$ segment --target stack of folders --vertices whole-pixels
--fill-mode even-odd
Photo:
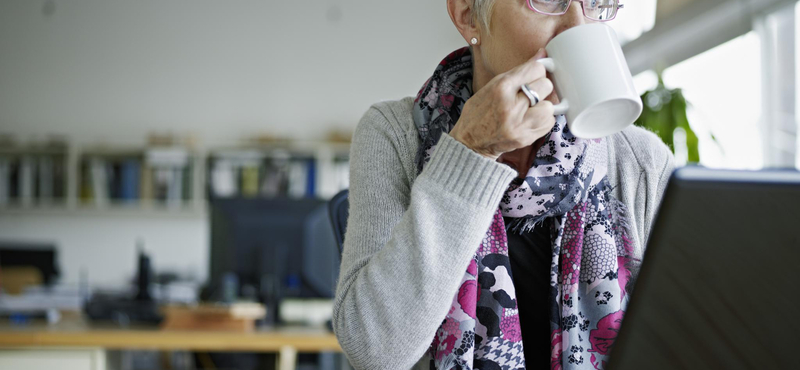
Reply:
[[[155,148],[149,149],[146,153],[146,163],[151,176],[152,190],[152,198],[160,202],[173,206],[180,205],[191,197],[191,169],[188,150],[181,148]]]
[[[83,167],[83,175],[81,179],[81,195],[84,201],[100,206],[105,205],[112,201],[122,203],[132,203],[140,200],[141,164],[141,158],[123,158],[96,156],[92,156],[85,161]]]
[[[100,206],[106,205],[111,202],[118,204],[136,204],[145,199],[168,205],[181,205],[191,197],[192,174],[188,150],[181,148],[157,148],[146,150],[144,154],[116,156],[90,155],[82,162],[81,197],[85,202]]]
[[[347,161],[322,160],[308,156],[291,156],[285,152],[276,151],[269,153],[242,150],[242,151],[220,153],[212,157],[208,178],[211,198],[270,198],[274,197],[305,198],[328,198],[348,186],[349,166]]]
[[[15,157],[0,157],[0,206],[16,203],[25,206],[36,204],[49,204],[54,200],[63,199],[65,195],[66,176],[64,159],[64,155],[36,155],[32,154]]]

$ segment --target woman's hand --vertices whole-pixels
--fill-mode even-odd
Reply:
[[[511,70],[495,77],[466,102],[460,118],[450,133],[452,137],[476,152],[488,158],[495,160],[504,153],[531,145],[550,131],[555,123],[553,104],[544,98],[549,96],[553,90],[553,84],[546,76],[546,69],[537,60],[545,56],[545,52],[542,48],[533,58]],[[530,108],[530,101],[519,89],[525,83],[540,96],[541,102]]]

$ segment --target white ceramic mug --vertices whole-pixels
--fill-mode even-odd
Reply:
[[[578,26],[565,31],[552,39],[546,47],[548,57],[539,60],[552,75],[556,93],[560,96],[561,103],[555,106],[555,115],[565,114],[571,132],[578,137],[590,139],[605,137],[620,131],[632,124],[640,115],[643,108],[641,100],[635,89],[630,71],[615,32],[611,27],[601,23],[595,23]]]

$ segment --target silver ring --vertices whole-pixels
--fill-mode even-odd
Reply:
[[[527,85],[523,84],[521,87],[521,91],[527,96],[530,101],[530,106],[533,107],[540,101],[540,99],[537,93],[529,88]]]

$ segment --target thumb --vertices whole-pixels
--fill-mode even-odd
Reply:
[[[547,52],[544,48],[540,48],[533,57],[533,58],[531,59],[536,60],[548,57],[547,56]]]

